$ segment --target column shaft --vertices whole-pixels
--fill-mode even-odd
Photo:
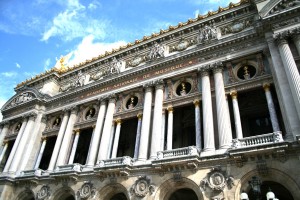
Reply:
[[[25,151],[25,149],[27,145],[28,140],[31,134],[33,128],[35,117],[36,116],[30,116],[25,128],[24,132],[21,137],[21,141],[19,141],[19,145],[17,147],[13,160],[9,169],[9,171],[16,172],[19,166],[23,155]],[[22,130],[22,127],[21,128]]]
[[[98,157],[98,161],[101,160],[105,160],[109,157],[107,157],[109,150],[109,143],[110,139],[111,131],[113,120],[113,116],[115,109],[115,104],[116,100],[114,99],[110,99],[109,102],[108,106],[105,120],[103,130],[102,136],[99,149]]]
[[[96,125],[93,136],[91,142],[91,144],[87,161],[87,165],[90,166],[96,165],[95,164],[97,156],[97,152],[98,152],[101,135],[103,125],[106,109],[106,100],[105,100],[101,102],[100,108],[98,114]]]
[[[163,151],[165,148],[165,130],[166,118],[165,111],[163,108],[162,113],[162,118],[161,133],[161,145],[160,149]]]
[[[77,147],[79,138],[80,136],[80,130],[76,130],[75,133],[75,137],[73,143],[71,152],[68,164],[73,164],[74,160]]]
[[[163,85],[157,85],[156,87],[155,98],[154,113],[153,120],[151,145],[151,149],[150,158],[152,159],[156,158],[157,154],[157,152],[161,150],[161,134],[162,116],[163,98]]]
[[[43,138],[42,141],[42,145],[41,145],[39,153],[35,164],[34,169],[38,169],[43,155],[45,148],[47,139],[45,138]]]
[[[77,116],[77,108],[76,108],[72,110],[70,115],[66,129],[62,142],[61,147],[59,151],[59,157],[58,155],[56,166],[64,165],[67,163],[68,159],[68,154],[69,150],[71,147],[71,142],[74,124],[76,120]]]
[[[269,112],[272,125],[273,131],[274,132],[280,131],[279,125],[276,112],[272,97],[270,90],[270,84],[264,84],[263,87],[264,88],[267,101],[268,107]]]
[[[7,135],[8,130],[9,126],[9,124],[5,124],[1,131],[0,132],[1,133],[0,136],[0,144],[2,144],[6,135]],[[2,146],[0,149],[2,150]]]
[[[8,141],[4,143],[4,146],[0,156],[0,163],[2,163],[2,161],[6,152],[6,151],[8,147]]]
[[[114,120],[112,124],[111,131],[109,141],[109,143],[108,148],[109,146],[107,157],[108,159],[111,158],[113,147],[113,143],[115,136],[114,137],[115,133],[115,125]]]
[[[117,154],[119,142],[121,127],[121,119],[117,119],[116,122],[117,125],[116,128],[114,139],[112,154],[111,158],[116,158],[117,156]]]
[[[239,139],[242,139],[243,137],[241,122],[239,107],[237,97],[237,93],[236,91],[232,91],[230,94],[232,98],[233,109],[235,122],[236,137]]]
[[[196,146],[198,149],[202,149],[201,140],[202,140],[201,135],[201,126],[200,122],[201,124],[200,108],[200,100],[196,100],[194,101],[195,109],[195,124],[196,140]]]
[[[69,118],[69,112],[65,112],[61,125],[59,131],[56,141],[55,145],[50,161],[48,168],[49,171],[52,171],[56,165],[57,160],[63,138],[66,128]]]
[[[27,124],[28,118],[25,118],[22,123],[22,125],[19,131],[15,141],[12,149],[9,156],[4,169],[3,172],[8,172],[11,164],[14,158],[14,156],[21,140],[23,134],[26,126]]]
[[[204,140],[204,149],[202,150],[206,151],[215,150],[214,135],[214,130],[213,119],[212,108],[211,89],[209,77],[209,75],[207,71],[203,71],[201,75],[202,75],[202,98],[203,116],[203,120]]]
[[[139,150],[140,140],[141,134],[142,118],[142,114],[140,113],[137,115],[138,119],[137,130],[135,144],[134,155],[134,159],[137,159],[138,158]]]
[[[222,70],[220,67],[218,67],[214,69],[215,90],[216,101],[217,113],[217,115],[219,142],[220,149],[229,148],[232,140],[232,134],[230,124],[230,116],[228,111],[228,107],[226,101],[224,87],[224,83],[223,79]]]
[[[151,115],[152,93],[152,89],[151,87],[147,87],[145,90],[145,94],[143,111],[143,115],[141,132],[140,143],[139,147],[138,160],[143,160],[143,161],[147,160],[148,150],[149,137],[150,127]]]
[[[298,116],[300,119],[300,76],[294,59],[288,44],[286,40],[280,40],[278,45],[279,49],[280,55],[282,59],[288,79],[291,90],[295,105],[297,110]]]
[[[173,147],[172,148],[173,138],[173,107],[169,107],[167,108],[168,112],[168,122],[167,137],[167,150],[171,150]]]

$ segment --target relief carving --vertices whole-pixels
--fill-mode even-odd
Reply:
[[[231,24],[228,25],[220,28],[221,30],[221,34],[222,36],[232,33],[236,33],[241,31],[251,26],[252,25],[252,21],[249,19],[246,20],[236,21]]]
[[[16,98],[11,101],[11,103],[6,107],[11,107],[24,103],[33,99],[36,98],[34,94],[29,92],[25,92],[23,93],[22,93],[16,97]]]
[[[40,190],[37,192],[36,199],[39,200],[44,200],[48,198],[48,196],[49,198],[51,194],[50,189],[50,187],[46,185],[42,186]]]
[[[159,58],[165,57],[164,54],[165,53],[165,49],[163,45],[161,45],[156,42],[155,42],[151,49],[149,54],[148,56],[149,60],[153,60]]]
[[[204,43],[209,42],[209,41],[217,38],[217,31],[215,27],[211,27],[207,25],[204,26],[204,27],[199,30],[199,33],[197,38],[198,44],[200,44]]]
[[[155,186],[151,184],[150,183],[150,179],[145,176],[142,176],[141,178],[140,176],[138,180],[136,180],[135,184],[131,187],[130,192],[132,196],[134,195],[138,197],[144,197],[149,193],[151,195],[153,194],[155,190]]]
[[[78,200],[79,199],[83,199],[94,198],[96,194],[96,189],[91,182],[85,182],[81,187],[77,193]]]
[[[76,88],[79,87],[83,86],[85,83],[85,77],[86,77],[80,70],[73,80],[69,83],[65,83],[61,86],[60,87],[59,91],[62,92],[68,91]]]

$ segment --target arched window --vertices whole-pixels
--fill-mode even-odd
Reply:
[[[127,200],[127,199],[124,193],[117,193],[119,194],[115,194],[110,200]]]
[[[196,193],[191,189],[185,188],[177,190],[176,191],[172,193],[169,199],[170,200],[183,200],[181,199],[188,200],[198,200]]]

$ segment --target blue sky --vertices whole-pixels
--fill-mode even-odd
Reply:
[[[217,10],[219,6],[226,7],[230,2],[230,0],[89,0],[4,0],[0,0],[0,42],[1,46],[0,51],[0,108],[11,97],[14,95],[14,87],[19,83],[54,66],[58,57],[73,52],[70,65],[78,63],[96,56],[106,51],[117,47],[141,38],[145,35],[150,35],[154,32],[159,32],[160,29],[165,29],[170,25],[176,25],[180,22],[185,22],[190,18],[194,18],[198,14],[206,14],[208,11]],[[234,4],[240,0],[231,0]],[[0,121],[2,117],[0,113]]]

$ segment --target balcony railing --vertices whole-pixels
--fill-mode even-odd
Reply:
[[[187,147],[175,149],[163,151],[158,152],[157,155],[157,159],[171,158],[175,157],[188,156],[195,155],[199,155],[199,150],[194,146],[191,146]]]
[[[124,165],[132,165],[133,161],[133,159],[132,158],[128,156],[123,156],[125,157],[112,158],[114,159],[101,160],[98,162],[98,166],[101,167],[108,167]]]
[[[260,135],[250,137],[246,137],[241,139],[233,139],[232,144],[232,148],[239,148],[244,147],[255,146],[259,145],[275,143],[284,141],[283,140],[282,135],[280,131],[277,132]]]

